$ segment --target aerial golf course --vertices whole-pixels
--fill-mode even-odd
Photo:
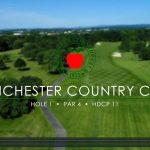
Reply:
[[[66,129],[68,137],[150,137],[150,121],[149,117],[150,111],[150,107],[148,99],[140,98],[142,99],[132,99],[132,97],[128,99],[118,98],[119,106],[117,107],[108,107],[106,108],[92,107],[91,104],[96,99],[90,99],[87,97],[83,99],[80,97],[76,97],[78,98],[71,100],[74,101],[81,102],[82,107],[64,107],[63,104],[64,101],[69,101],[69,99],[48,99],[48,101],[52,101],[53,106],[49,108],[53,113],[61,124]],[[113,43],[105,42],[99,46],[95,46],[96,58],[96,63],[92,71],[87,75],[83,78],[78,79],[74,79],[66,78],[63,82],[62,80],[61,86],[65,88],[69,85],[78,85],[82,84],[90,86],[91,85],[105,85],[103,86],[112,85],[135,85],[139,86],[145,84],[150,85],[150,61],[139,61],[137,56],[131,52],[123,53],[121,58],[113,58],[112,55],[113,52],[118,51],[118,47],[119,43]],[[21,118],[6,120],[0,118],[0,137],[6,137],[55,137],[55,132],[51,124],[50,125],[40,108],[35,108],[30,114],[22,116]],[[42,77],[44,84],[53,84],[59,77],[59,75],[52,75],[47,73],[45,66],[39,65],[35,62],[26,60],[27,64],[31,69],[26,71],[21,72],[17,70],[13,67],[13,63],[11,62],[7,64],[11,68],[7,70],[0,71],[0,77],[17,77],[19,78],[24,75],[31,75],[39,77],[43,76]],[[148,150],[148,148],[82,148],[80,149],[93,150]],[[10,55],[12,61],[19,57],[20,50],[13,50],[11,51],[3,52],[3,54],[6,53]],[[13,150],[17,149],[17,148],[0,148],[0,150]],[[18,148],[24,150],[29,150],[34,149],[32,148]],[[33,148],[39,150],[41,149],[48,150],[49,148]],[[113,98],[111,99],[104,99],[107,101],[116,100]],[[76,148],[65,148],[68,150],[73,150]],[[56,102],[60,102],[59,106],[55,105]],[[86,101],[89,105],[84,105]],[[103,98],[99,98],[98,100],[103,100]]]

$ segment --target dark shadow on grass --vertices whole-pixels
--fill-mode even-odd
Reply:
[[[57,71],[50,71],[47,73],[51,74],[55,74],[56,75],[61,73]]]
[[[11,60],[8,60],[4,62],[9,63],[14,62]]]
[[[62,74],[67,72],[67,70],[62,70],[64,71],[50,71],[47,73],[57,75],[59,74]]]
[[[36,61],[36,59],[29,58],[26,60],[31,61]]]
[[[22,71],[27,71],[31,69],[28,67],[24,67],[26,68],[20,68],[17,70]]]
[[[7,70],[11,68],[7,66],[7,67],[0,68],[0,70]]]

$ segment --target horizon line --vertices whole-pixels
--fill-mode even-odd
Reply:
[[[135,24],[112,24],[106,25],[108,24],[104,25],[94,25],[80,26],[71,26],[70,27],[68,26],[69,27],[65,26],[60,27],[62,26],[58,27],[59,26],[55,27],[21,27],[7,28],[0,28],[0,30],[19,30],[24,29],[28,30],[39,29],[71,29],[86,28],[99,28],[108,27],[123,26],[150,26],[150,23],[137,23]]]

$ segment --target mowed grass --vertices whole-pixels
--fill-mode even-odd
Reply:
[[[44,115],[44,114],[41,109],[38,108],[34,110],[33,111],[30,115],[25,115],[22,117],[15,119],[0,119],[0,137],[44,137],[50,137],[54,135],[52,128]]]
[[[108,99],[98,98],[97,100],[93,99],[81,99],[81,97],[77,97],[77,99],[58,99],[57,101],[61,102],[60,106],[53,105],[52,109],[54,113],[65,128],[69,137],[150,137],[150,118],[149,120],[150,108],[149,101],[144,99],[131,99],[133,98],[126,99],[118,98],[117,101],[119,102],[119,107],[109,107],[105,108],[99,107],[101,108],[92,107],[91,104],[94,101],[112,101],[117,99],[112,98]],[[106,85],[104,86],[113,85],[132,85],[139,86],[145,84],[145,82],[142,77],[140,78],[126,69],[124,69],[114,62],[111,56],[113,52],[118,50],[119,43],[102,43],[102,45],[98,47],[95,47],[96,55],[97,57],[95,66],[91,73],[84,78],[76,79],[71,79],[67,78],[62,84],[63,88],[67,88],[70,85],[78,85],[76,86],[85,85],[89,86],[94,85]],[[64,107],[63,104],[64,101],[70,101],[81,102],[82,107]],[[115,149],[122,150],[126,149],[137,150],[143,150],[146,148],[85,148],[88,149],[92,149],[99,150],[97,149],[113,150],[117,150]],[[85,102],[89,102],[89,106],[85,106]]]
[[[28,114],[16,119],[4,119],[0,118],[0,137],[51,137],[55,136],[54,130],[50,123],[47,120],[47,119],[44,114],[40,108],[36,108],[29,114]],[[43,81],[44,85],[52,85],[55,80],[60,76],[56,75],[52,75],[48,74],[48,71],[46,66],[38,65],[38,63],[33,61],[29,61],[23,57],[20,53],[20,50],[11,50],[13,51],[9,51],[0,53],[0,55],[7,54],[10,56],[11,62],[7,63],[7,66],[10,67],[8,70],[4,70],[0,71],[0,78],[15,78],[19,79],[23,76],[35,76],[41,78]],[[18,58],[21,57],[26,60],[27,65],[30,69],[31,70],[24,71],[20,71],[14,67],[14,63],[17,58]],[[32,150],[33,148],[0,148],[0,150]],[[34,148],[36,150],[41,150],[41,148]],[[49,148],[45,148],[42,150],[49,150]]]
[[[45,116],[40,108],[36,108],[32,113],[28,115],[24,115],[24,116],[13,120],[11,119],[3,120],[5,119],[0,119],[0,137],[51,137],[55,136],[54,130],[45,117]],[[51,150],[54,148],[34,148],[30,147],[16,148],[18,147],[6,148],[0,147],[0,150]]]
[[[48,73],[48,67],[45,65],[40,65],[35,61],[29,61],[23,57],[20,53],[20,50],[11,50],[13,51],[1,52],[0,55],[7,54],[10,56],[11,62],[7,63],[7,66],[11,68],[7,70],[0,71],[0,78],[5,78],[3,77],[10,78],[8,77],[12,78],[16,78],[18,79],[23,76],[35,76],[41,78],[43,81],[44,85],[50,85],[60,76],[58,75],[53,75]],[[19,58],[19,57],[23,58],[26,62],[27,63],[27,67],[31,68],[28,70],[23,71],[19,71],[18,69],[14,67],[14,63],[17,58]]]
[[[130,71],[132,73],[137,76],[141,79],[145,81],[146,82],[150,83],[150,61],[141,61],[138,57],[138,56],[131,52],[125,52],[127,53],[122,53],[123,57],[120,59],[114,59],[114,62],[119,66]]]
[[[150,110],[149,101],[141,99],[136,100],[130,99],[117,99],[119,103],[119,107],[97,108],[90,105],[95,99],[81,99],[81,97],[77,97],[77,98],[73,100],[67,99],[63,99],[53,100],[53,107],[51,108],[55,115],[66,130],[69,137],[150,137],[150,125],[149,127],[150,121],[149,116]],[[90,74],[88,74],[85,78],[75,79],[71,79],[67,78],[62,84],[63,89],[67,88],[70,85],[75,85],[79,86],[84,84],[89,86],[94,85],[137,85],[139,86],[146,82],[144,80],[142,77],[140,78],[135,74],[124,68],[119,66],[113,59],[111,56],[112,52],[117,51],[118,43],[102,43],[102,46],[96,47],[95,48],[97,59],[96,57],[96,62],[95,66]],[[82,149],[91,150],[147,150],[150,148],[65,148],[68,150]],[[82,107],[63,107],[63,101],[70,101],[81,102]],[[56,101],[62,102],[59,107],[55,105]],[[90,104],[88,106],[84,106],[85,102],[87,102]],[[100,97],[97,101],[104,101]],[[29,150],[29,148],[24,148],[24,150]],[[112,98],[110,101],[116,100]],[[33,130],[29,128],[29,132]],[[64,89],[64,95],[66,94]],[[30,63],[35,63],[33,62],[27,62]],[[18,128],[20,126],[17,124]]]

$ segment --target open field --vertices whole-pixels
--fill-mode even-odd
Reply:
[[[42,79],[45,85],[49,85],[53,83],[58,77],[58,75],[52,75],[48,74],[48,71],[47,66],[40,65],[35,61],[28,61],[28,60],[24,58],[26,60],[27,66],[28,68],[29,66],[30,70],[22,71],[18,71],[17,68],[14,67],[14,63],[17,58],[22,57],[21,53],[20,55],[20,50],[11,50],[13,51],[1,52],[0,55],[6,54],[10,55],[11,62],[7,63],[7,66],[11,68],[7,70],[0,71],[0,78],[7,77],[7,78],[9,77],[14,78],[18,78],[18,79],[23,76],[34,76],[38,77]]]
[[[44,114],[40,108],[35,108],[34,111],[29,114],[16,119],[9,119],[5,120],[0,118],[0,137],[50,137],[55,135],[54,131],[52,127],[47,120]],[[21,56],[20,53],[19,55],[20,50],[14,50],[6,52],[1,52],[0,55],[6,54],[10,55],[11,62],[7,63],[7,66],[11,67],[7,70],[0,71],[0,78],[6,77],[9,78],[9,77],[14,78],[18,78],[18,79],[23,76],[29,76],[29,75],[38,77],[42,79],[45,85],[50,85],[59,77],[56,75],[49,75],[47,72],[46,67],[41,66],[43,65],[38,65],[37,62],[32,61],[28,61],[25,59],[27,63],[27,66],[30,67],[30,70],[24,71],[19,71],[14,67],[14,63],[17,58]],[[31,150],[34,148],[0,148],[0,150],[17,150],[15,149],[21,150],[19,149],[26,150]],[[35,150],[39,150],[42,148],[35,148]],[[45,150],[47,150],[47,148],[42,149]]]
[[[0,137],[50,137],[55,135],[54,131],[52,127],[47,120],[44,115],[44,114],[41,109],[37,108],[32,112],[32,113],[28,115],[23,115],[25,116],[12,120],[14,119],[9,119],[5,120],[0,118]],[[33,150],[33,148],[1,148],[0,146],[0,150]],[[43,148],[43,150],[52,150],[49,148]],[[34,150],[41,150],[41,148],[34,148]]]
[[[58,102],[62,101],[61,105],[53,107],[52,109],[54,113],[63,125],[67,131],[69,137],[150,137],[150,128],[149,124],[150,124],[149,116],[150,110],[149,101],[145,99],[132,99],[132,97],[129,99],[117,99],[119,103],[119,107],[114,108],[110,107],[106,108],[96,108],[91,106],[90,103],[96,99],[79,99],[82,97],[76,97],[78,98],[71,101],[82,102],[80,103],[84,105],[81,107],[69,108],[63,107],[63,101],[69,101],[69,99],[59,99]],[[113,52],[118,50],[118,43],[102,43],[102,46],[95,48],[97,54],[97,58],[95,67],[91,73],[83,79],[71,79],[67,78],[62,84],[63,88],[68,87],[68,85],[94,85],[135,85],[137,86],[144,85],[145,81],[143,77],[139,77],[135,72],[134,74],[129,70],[119,66],[113,59],[111,55]],[[118,150],[122,150],[127,149],[136,150],[140,149],[144,150],[146,148],[118,148]],[[90,104],[88,106],[84,106],[85,102],[87,102]],[[106,99],[106,101],[110,100],[111,101],[116,100],[112,98],[110,99]],[[116,150],[116,148],[108,148],[108,150]],[[94,148],[97,149],[106,149],[104,148]],[[145,73],[145,77],[149,75]],[[99,100],[103,100],[101,97]]]
[[[57,99],[52,100],[54,104],[57,101],[62,102],[59,107],[55,105],[51,108],[55,115],[67,131],[68,137],[150,137],[150,119],[149,121],[150,108],[149,101],[144,99],[117,99],[119,103],[119,107],[97,108],[90,105],[91,101],[98,101],[95,99],[81,99],[81,97],[71,100],[73,101],[80,102],[85,106],[72,108],[63,107],[63,101],[69,101],[69,99]],[[79,86],[84,84],[89,86],[92,85],[136,85],[140,86],[146,82],[149,83],[150,79],[149,78],[150,71],[146,71],[149,69],[142,68],[142,64],[149,67],[149,62],[139,62],[134,54],[128,53],[124,54],[122,58],[112,58],[111,55],[114,51],[117,51],[118,43],[102,43],[102,45],[95,48],[97,56],[95,66],[91,73],[83,79],[73,79],[67,78],[63,81],[62,86],[64,89],[70,85],[75,85]],[[5,120],[0,119],[1,126],[0,129],[0,136],[6,135],[7,136],[31,136],[29,135],[38,136],[54,136],[53,130],[51,126],[49,125],[40,109],[36,109],[32,114],[22,117],[13,121],[11,120],[3,121]],[[29,61],[27,63],[31,70],[23,72],[24,75],[31,75],[35,76],[42,77],[44,81],[44,83],[49,84],[58,78],[58,76],[54,76],[48,75],[44,67],[39,65],[35,62]],[[9,63],[7,64],[12,68],[4,71],[0,71],[0,77],[21,77],[23,73],[18,71],[13,66],[13,64]],[[83,149],[90,150],[148,150],[148,148],[67,148],[67,150]],[[19,50],[8,52],[11,54],[12,60],[15,60],[18,55]],[[114,98],[106,99],[98,98],[101,100],[111,101],[115,100]],[[87,107],[83,104],[88,101],[89,105]],[[33,132],[33,127],[35,126],[37,132]],[[140,68],[144,70],[142,72],[140,75],[139,72]],[[24,148],[21,150],[30,150],[30,148]],[[23,127],[25,130],[21,131]],[[27,129],[26,126],[30,126]]]
[[[140,61],[137,55],[136,55],[131,52],[125,52],[127,53],[123,53],[123,55],[122,59],[114,59],[115,63],[119,66],[125,69],[126,69],[146,82],[150,83],[150,61]]]
[[[12,120],[14,119],[10,119],[4,120],[5,119],[0,119],[0,125],[1,123],[0,130],[0,137],[38,137],[47,136],[45,137],[53,136],[54,134],[52,128],[49,124],[44,115],[40,108],[36,109],[29,115],[23,115],[25,116]]]
[[[1,123],[0,130],[0,136],[3,137],[3,136],[8,137],[15,137],[13,136],[20,137],[29,136],[33,137],[44,136],[52,136],[54,135],[52,127],[50,126],[43,113],[39,108],[36,108],[31,114],[23,116],[23,117],[17,119],[11,120],[13,119],[8,120],[0,119],[0,125]],[[11,67],[7,70],[0,71],[0,77],[2,78],[6,77],[7,78],[18,78],[18,79],[23,76],[29,76],[29,75],[38,77],[42,79],[45,85],[50,85],[59,77],[56,75],[52,75],[48,74],[46,68],[45,69],[42,65],[38,65],[37,62],[31,61],[27,61],[26,59],[27,65],[29,68],[30,66],[30,70],[24,71],[19,71],[14,67],[14,63],[17,58],[21,56],[20,51],[21,50],[11,50],[13,51],[1,52],[0,55],[7,54],[11,57],[10,58],[11,62],[7,63],[7,66]]]

